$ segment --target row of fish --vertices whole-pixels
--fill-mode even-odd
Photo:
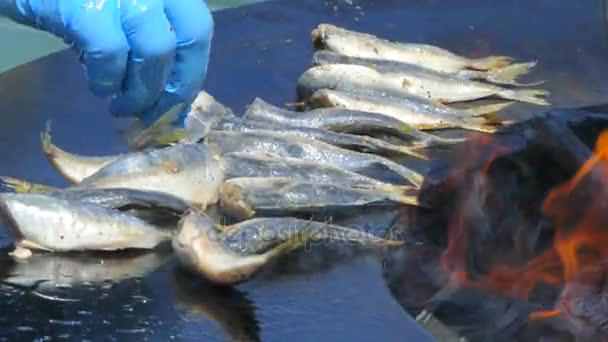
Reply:
[[[246,280],[271,260],[316,239],[327,241],[351,241],[369,247],[400,246],[403,242],[383,239],[363,231],[326,223],[325,218],[348,214],[365,207],[418,206],[417,193],[425,179],[422,174],[404,165],[403,160],[427,160],[429,149],[461,142],[460,138],[443,138],[424,131],[448,128],[460,128],[491,132],[504,123],[494,114],[516,101],[547,104],[541,97],[547,93],[539,90],[502,88],[496,84],[523,87],[514,79],[528,72],[534,63],[512,64],[507,57],[491,57],[474,60],[463,58],[436,47],[389,42],[372,36],[322,24],[312,34],[315,43],[323,47],[313,58],[313,65],[298,81],[298,91],[305,100],[306,111],[285,110],[256,97],[243,115],[238,115],[202,91],[190,108],[184,129],[170,125],[178,111],[173,109],[151,127],[135,132],[130,141],[137,151],[119,155],[89,157],[73,154],[53,144],[49,126],[42,136],[42,149],[52,164],[73,185],[61,189],[8,177],[2,178],[4,184],[16,193],[0,193],[0,212],[7,218],[16,247],[13,257],[24,259],[31,257],[32,252],[105,251],[129,249],[153,249],[169,241],[182,265],[216,283],[233,284]],[[470,106],[469,110],[449,107],[448,103],[484,98],[489,96],[503,97],[511,102]],[[212,218],[204,212],[215,205],[236,223],[227,225]]]
[[[435,46],[394,42],[371,35],[349,30],[328,24],[321,24],[312,33],[312,39],[318,49],[312,59],[312,66],[301,75],[297,84],[297,92],[308,108],[332,107],[381,114],[416,129],[429,130],[456,128],[476,131],[493,132],[502,124],[508,123],[498,117],[497,113],[516,102],[521,102],[544,106],[550,105],[545,98],[549,93],[545,90],[532,88],[545,82],[523,83],[517,81],[518,77],[528,74],[537,62],[513,63],[513,57],[495,56],[477,59],[469,59]],[[448,105],[489,98],[498,98],[506,101],[490,104],[471,103],[468,109],[460,109]]]

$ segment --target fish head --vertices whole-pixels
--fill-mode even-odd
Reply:
[[[184,216],[179,225],[179,231],[173,240],[173,248],[178,259],[182,265],[216,284],[231,285],[242,281],[258,269],[265,260],[263,256],[254,256],[251,261],[231,250],[224,242],[218,231],[214,222],[203,214],[199,214],[194,211],[189,211]]]
[[[255,216],[255,211],[249,204],[247,197],[247,192],[237,181],[227,181],[223,183],[221,191],[221,205],[224,210],[232,216],[239,219],[247,219]]]
[[[191,106],[191,108],[184,121],[184,126],[190,139],[196,141],[204,138],[217,124],[220,120],[234,116],[234,114],[231,109],[218,102],[209,94],[203,91],[201,91]]]
[[[196,267],[202,256],[210,250],[222,249],[220,238],[215,227],[215,223],[208,217],[193,210],[187,210],[178,223],[178,232],[174,237],[172,241],[172,246],[178,257],[185,265]]]

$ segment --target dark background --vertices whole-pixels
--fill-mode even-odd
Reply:
[[[551,101],[556,107],[573,107],[606,102],[608,90],[608,40],[602,2],[595,0],[567,1],[541,0],[408,0],[348,1],[299,0],[269,2],[215,13],[216,26],[206,90],[239,113],[257,96],[277,105],[295,100],[295,80],[309,66],[313,51],[308,35],[319,23],[326,22],[400,41],[435,44],[470,57],[494,54],[510,55],[521,61],[540,60],[528,80],[546,79]],[[393,299],[382,281],[380,263],[374,259],[357,259],[328,271],[289,277],[273,282],[253,281],[240,286],[248,300],[235,293],[205,288],[204,284],[177,274],[171,264],[144,278],[125,281],[111,288],[89,288],[82,302],[75,304],[49,302],[16,290],[3,290],[0,302],[0,336],[13,340],[66,334],[65,338],[116,339],[139,340],[145,337],[154,340],[225,340],[221,328],[200,313],[210,306],[224,308],[243,320],[224,315],[239,330],[252,324],[245,308],[254,308],[261,338],[270,341],[293,341],[380,340],[385,341],[424,340],[418,328]],[[129,122],[110,118],[106,103],[88,93],[82,71],[72,51],[63,51],[0,75],[0,174],[53,185],[67,184],[52,168],[41,153],[39,135],[47,120],[52,119],[54,142],[70,151],[90,155],[110,154],[127,151],[118,131]],[[528,117],[539,111],[537,107],[518,105],[511,108],[509,116]],[[0,232],[0,246],[9,242]],[[186,303],[190,310],[179,307],[180,299]],[[192,296],[179,296],[180,291]]]

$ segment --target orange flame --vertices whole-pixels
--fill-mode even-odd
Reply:
[[[549,191],[543,203],[543,213],[552,218],[556,228],[552,247],[534,258],[525,267],[517,268],[506,265],[494,265],[489,273],[480,280],[471,280],[465,266],[467,243],[467,224],[466,209],[457,211],[457,216],[449,230],[450,237],[447,248],[443,254],[441,262],[450,275],[464,285],[482,287],[503,295],[507,295],[528,299],[529,294],[539,281],[561,286],[577,277],[579,282],[584,275],[581,270],[586,267],[596,265],[603,259],[608,258],[608,202],[608,131],[604,131],[599,137],[592,157],[583,165],[571,179]],[[528,318],[535,320],[557,316],[563,313],[560,309],[555,309],[532,312]],[[499,147],[479,173],[479,178],[483,181],[496,157],[502,152]],[[491,145],[489,141],[482,139],[477,142],[486,147]],[[492,185],[487,183],[482,186]]]

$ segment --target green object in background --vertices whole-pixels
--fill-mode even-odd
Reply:
[[[66,45],[59,39],[47,33],[14,23],[8,19],[0,17],[0,42],[2,42],[2,54],[0,54],[0,73],[52,53],[66,48]],[[208,0],[207,3],[212,11],[216,11],[251,4],[268,0]]]

